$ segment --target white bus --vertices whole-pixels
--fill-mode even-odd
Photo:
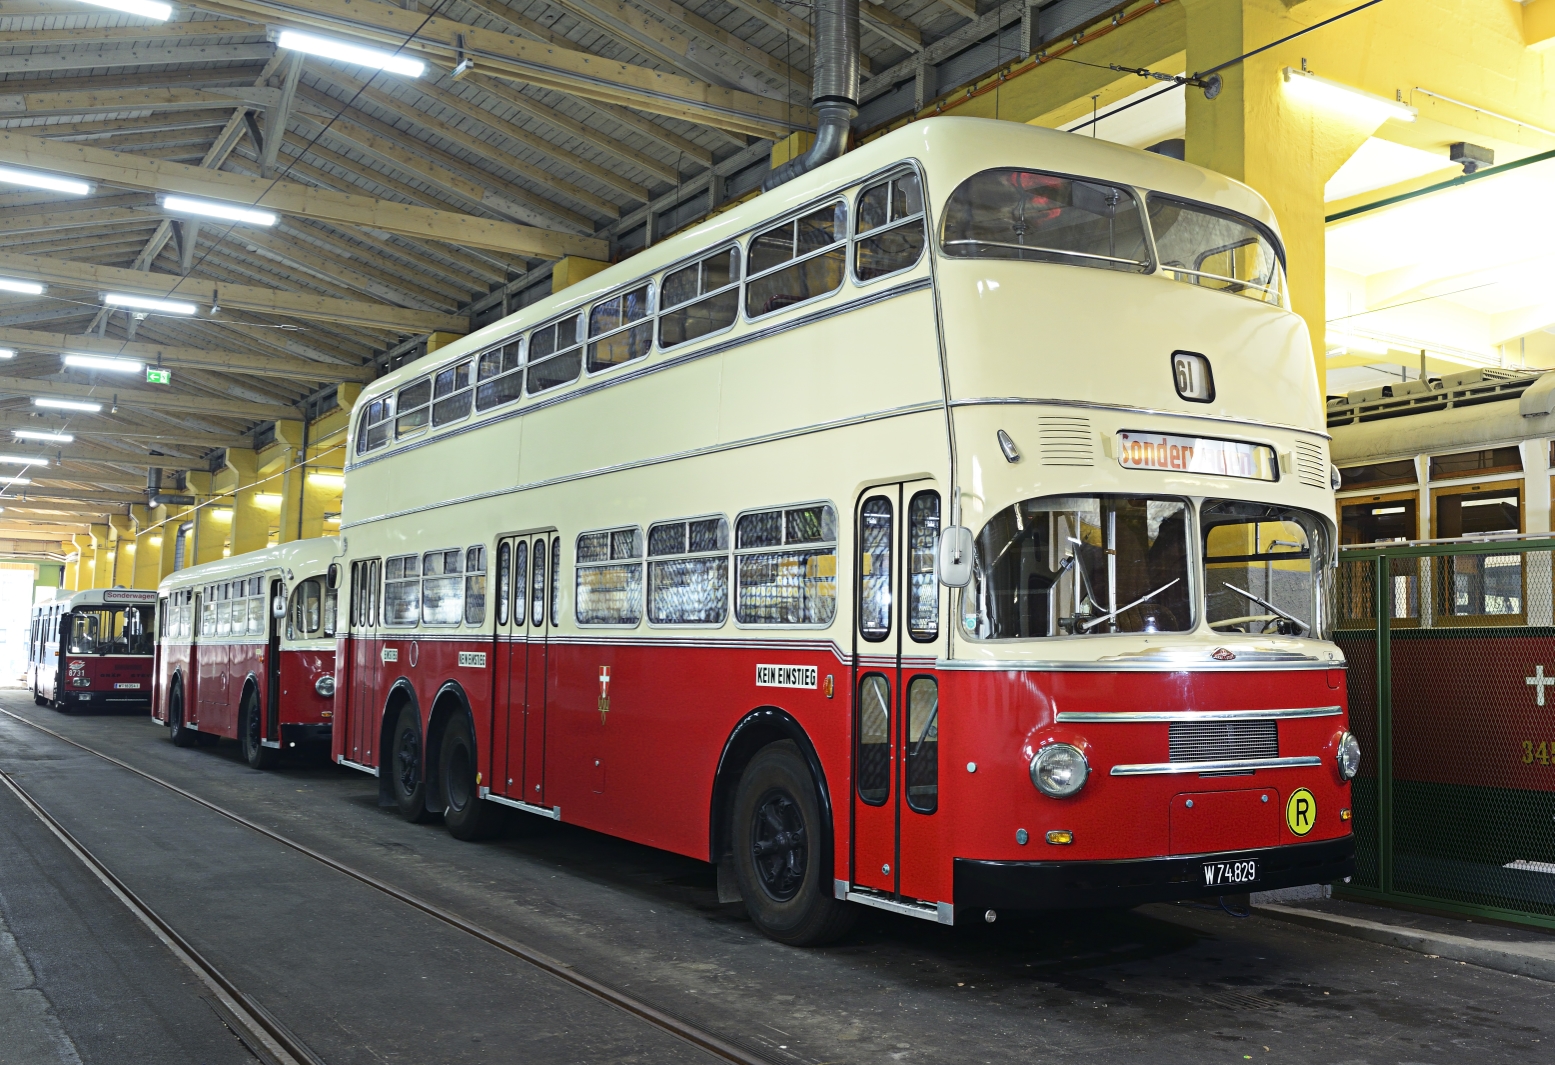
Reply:
[[[456,836],[480,836],[504,805],[716,862],[722,897],[742,898],[760,929],[787,943],[818,943],[841,933],[858,903],[947,923],[1008,909],[1121,904],[1333,880],[1352,867],[1348,787],[1358,753],[1345,727],[1342,657],[1327,636],[1335,542],[1331,472],[1308,332],[1287,304],[1282,248],[1269,207],[1246,186],[1179,161],[1036,127],[950,117],[913,123],[374,382],[354,408],[340,538],[345,564],[334,755],[379,777],[381,793],[412,820],[440,814]]]

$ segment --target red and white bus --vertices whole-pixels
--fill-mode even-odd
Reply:
[[[37,703],[65,711],[75,708],[145,708],[151,701],[155,592],[114,588],[85,590],[33,606],[28,657],[28,684]]]
[[[900,129],[388,375],[365,390],[354,408],[342,526],[346,579],[334,750],[339,763],[378,774],[381,795],[414,821],[439,813],[457,837],[480,836],[500,804],[715,862],[723,898],[741,898],[764,933],[809,944],[839,935],[861,904],[950,924],[1007,909],[1123,905],[1339,880],[1353,868],[1349,787],[1360,753],[1346,726],[1343,656],[1329,638],[1335,546],[1331,468],[1308,331],[1288,306],[1281,246],[1270,207],[1245,185],[1185,163],[1068,134],[1000,122],[939,117]]]
[[[332,724],[335,662],[335,610],[339,541],[328,537],[290,542],[176,571],[159,584],[162,623],[157,644],[155,719],[166,724],[175,746],[212,745],[222,738],[239,740],[246,761],[255,769],[273,768],[282,751],[329,743]]]

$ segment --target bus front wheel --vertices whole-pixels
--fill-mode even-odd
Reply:
[[[500,827],[502,811],[494,804],[480,798],[477,776],[477,752],[469,721],[462,713],[451,716],[444,732],[439,757],[439,777],[447,803],[444,818],[448,830],[456,839],[474,841],[489,837]]]
[[[816,784],[799,748],[793,741],[785,740],[760,749],[742,774],[733,803],[734,864],[741,892],[753,923],[770,938],[795,946],[822,945],[845,935],[856,917],[855,906],[835,899],[826,869],[830,838],[822,814]]]
[[[174,687],[169,702],[168,725],[170,738],[175,747],[186,748],[196,745],[198,734],[184,723],[183,695],[181,687]]]
[[[269,770],[275,767],[279,759],[279,750],[263,745],[262,717],[256,692],[250,689],[243,702],[240,720],[240,739],[243,755],[250,767],[256,770]]]

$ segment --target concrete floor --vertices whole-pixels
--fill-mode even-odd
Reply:
[[[233,745],[180,751],[145,717],[59,716],[18,693],[0,692],[0,705],[180,785],[464,917],[576,965],[578,969],[778,1062],[1174,1062],[1477,1063],[1541,1060],[1555,1044],[1555,985],[1260,918],[1238,919],[1198,906],[1150,906],[1126,915],[1070,915],[953,929],[869,911],[843,944],[807,952],[776,945],[754,932],[739,906],[717,904],[713,871],[704,864],[523,815],[506,839],[475,845],[456,842],[438,825],[414,826],[377,807],[374,779],[318,761],[289,761],[273,774],[249,771]],[[641,1062],[710,1060],[685,1045],[301,856],[116,768],[0,716],[0,764],[241,986],[329,1062]],[[201,1002],[197,984],[3,791],[0,813],[0,915],[34,977],[24,1003],[41,1047],[56,1047],[39,1061],[225,1061],[243,1050]],[[21,972],[0,930],[0,973]],[[137,1025],[151,1034],[114,1045],[110,1034]],[[67,906],[27,903],[54,891]],[[122,959],[117,966],[86,963],[95,955]]]

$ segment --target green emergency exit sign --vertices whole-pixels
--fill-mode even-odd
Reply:
[[[148,367],[146,370],[146,379],[148,383],[166,385],[170,384],[171,378],[171,370]]]

